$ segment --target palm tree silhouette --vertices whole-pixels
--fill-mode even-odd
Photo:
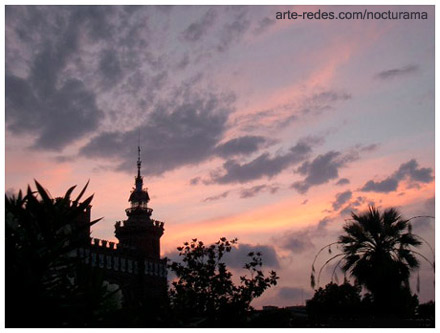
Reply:
[[[406,220],[402,218],[397,210],[393,208],[387,209],[382,213],[371,205],[367,211],[358,215],[352,212],[352,219],[347,222],[343,229],[345,233],[339,237],[338,241],[326,246],[319,251],[312,266],[312,287],[314,287],[314,265],[318,254],[327,247],[331,253],[331,246],[335,244],[340,248],[342,253],[337,254],[332,257],[321,267],[320,274],[325,266],[336,258],[340,258],[333,273],[340,264],[343,271],[348,273],[354,278],[356,283],[362,285],[371,293],[378,312],[401,312],[401,303],[409,302],[410,293],[409,280],[411,273],[419,268],[420,263],[416,256],[425,259],[434,269],[434,263],[429,260],[422,254],[415,250],[422,244],[423,238],[412,233],[410,219]]]

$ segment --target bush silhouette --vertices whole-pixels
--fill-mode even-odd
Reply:
[[[184,246],[178,248],[182,257],[182,263],[172,262],[169,267],[175,272],[177,279],[172,282],[172,287],[170,291],[171,306],[181,323],[187,326],[212,326],[218,327],[243,326],[246,314],[251,308],[250,303],[254,298],[259,297],[269,286],[276,285],[278,277],[272,270],[267,278],[261,270],[262,264],[261,253],[249,252],[250,261],[243,266],[249,271],[249,276],[240,276],[240,284],[236,285],[232,280],[232,274],[227,268],[223,260],[224,254],[230,251],[236,243],[236,239],[229,241],[225,238],[221,238],[217,243],[207,246],[201,241],[194,239],[189,243],[184,243]]]

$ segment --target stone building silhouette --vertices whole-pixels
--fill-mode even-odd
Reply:
[[[78,249],[77,253],[84,263],[97,268],[103,273],[104,279],[110,283],[119,285],[122,292],[124,306],[135,306],[140,304],[145,300],[155,302],[167,295],[167,276],[166,259],[160,259],[160,239],[164,231],[164,223],[150,218],[154,209],[147,207],[150,200],[147,188],[143,188],[143,179],[141,172],[140,147],[138,147],[137,174],[135,178],[135,185],[129,197],[130,207],[125,210],[128,219],[115,222],[115,235],[119,243],[112,242],[102,239],[90,238],[90,226],[84,229],[83,240],[83,246]],[[90,207],[78,223],[90,223]]]

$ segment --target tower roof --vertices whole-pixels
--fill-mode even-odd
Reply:
[[[143,189],[143,178],[141,175],[141,165],[142,163],[140,155],[140,147],[138,144],[138,149],[137,170],[137,175],[135,178],[135,188],[132,192],[130,196],[128,201],[132,202],[133,203],[146,203],[150,200],[149,195],[146,189]]]

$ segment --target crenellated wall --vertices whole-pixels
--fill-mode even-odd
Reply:
[[[92,238],[89,247],[82,247],[77,249],[77,255],[84,260],[84,263],[89,264],[93,267],[97,267],[106,270],[131,274],[141,274],[166,278],[167,276],[167,270],[166,259],[153,260],[140,257],[134,247],[122,246],[119,244],[105,240],[94,238]]]

